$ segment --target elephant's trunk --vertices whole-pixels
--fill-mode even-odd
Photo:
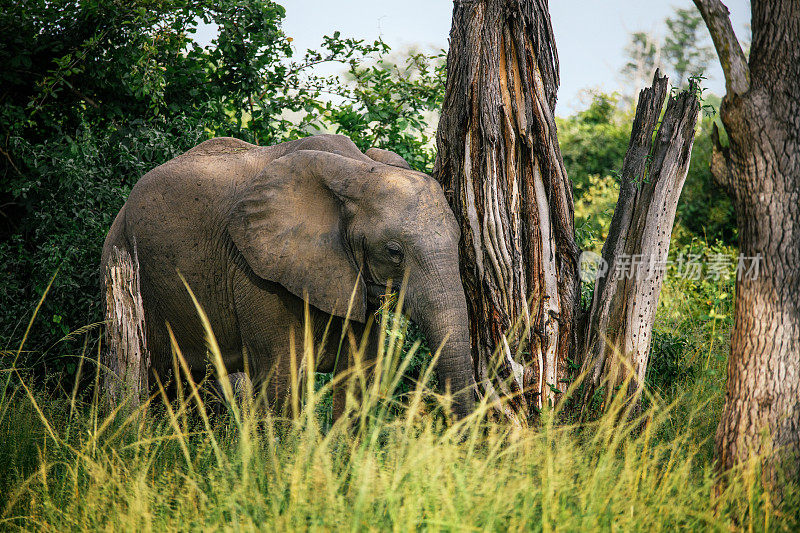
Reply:
[[[474,408],[474,377],[466,302],[457,265],[450,265],[445,273],[440,269],[432,275],[422,276],[424,288],[414,287],[411,314],[412,318],[418,323],[432,351],[442,347],[436,368],[437,377],[441,387],[449,389],[453,397],[453,412],[460,419],[471,413]]]

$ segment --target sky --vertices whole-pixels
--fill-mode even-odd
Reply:
[[[677,9],[694,6],[690,0],[549,0],[550,10],[560,63],[561,82],[556,113],[562,116],[584,108],[588,103],[586,89],[599,89],[605,91],[637,92],[640,88],[622,87],[619,72],[625,62],[624,49],[632,32],[643,31],[662,36],[665,28],[663,21]],[[395,50],[414,48],[436,50],[447,48],[452,14],[452,0],[277,0],[287,10],[283,27],[286,34],[294,39],[293,44],[300,55],[308,48],[318,48],[324,36],[340,30],[342,36],[371,40],[380,37]],[[748,0],[725,0],[731,14],[733,28],[741,40],[749,39],[750,6]],[[724,79],[718,64],[716,60],[706,74],[705,86],[713,93],[724,95]],[[197,37],[200,42],[210,40],[214,28],[200,28]]]

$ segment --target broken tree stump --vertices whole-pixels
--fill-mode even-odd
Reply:
[[[101,362],[103,377],[104,404],[112,409],[124,402],[128,404],[126,410],[133,411],[148,399],[149,388],[148,375],[150,367],[150,355],[147,348],[145,329],[145,320],[140,288],[139,265],[135,245],[132,257],[128,251],[114,247],[104,268],[104,277],[106,312],[106,327],[105,332],[106,350],[102,351]]]
[[[582,415],[586,414],[595,392],[605,385],[605,403],[609,401],[617,389],[627,382],[626,398],[636,407],[644,386],[656,309],[666,269],[668,250],[678,202],[688,171],[699,107],[698,99],[694,88],[669,98],[666,109],[661,116],[663,104],[668,92],[668,80],[656,71],[652,87],[641,91],[635,116],[629,145],[623,164],[619,196],[607,238],[602,251],[602,261],[606,274],[597,278],[586,331],[581,371],[586,374],[582,399]]]

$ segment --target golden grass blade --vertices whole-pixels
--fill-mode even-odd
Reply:
[[[305,412],[308,416],[306,424],[312,424],[315,422],[313,418],[315,411],[315,380],[316,362],[313,330],[308,299],[305,300],[304,307],[304,317],[305,321],[304,332],[304,356],[303,360],[304,366],[304,371],[302,372],[305,377],[306,391],[305,390],[306,402]]]
[[[15,354],[11,366],[12,371],[21,379],[21,377],[16,367],[17,362],[22,351],[34,322],[43,303],[58,273],[59,269],[58,268],[51,278],[36,306],[24,333],[23,337]],[[4,386],[4,391],[9,388],[12,372],[8,372],[5,385]],[[30,395],[29,389],[23,384],[27,393]]]
[[[410,430],[414,420],[420,409],[427,386],[431,379],[433,371],[441,354],[443,345],[441,345],[433,355],[431,360],[424,372],[422,378],[418,381],[416,386],[406,413],[405,427],[406,431]]]
[[[289,335],[289,348],[290,352],[289,356],[290,368],[290,395],[292,419],[296,421],[299,417],[300,404],[299,393],[299,366],[297,360],[296,340],[294,328],[290,328]],[[284,406],[277,405],[276,408],[283,410]]]
[[[42,357],[46,356],[53,349],[60,344],[69,340],[72,340],[77,337],[104,326],[108,322],[104,320],[86,325],[80,327],[66,334],[51,345],[42,353]]]
[[[42,295],[38,302],[36,307],[27,326],[22,339],[16,353],[15,359],[12,364],[14,367],[26,341],[36,317],[44,301],[50,290],[59,271],[58,268],[51,278]]]
[[[32,392],[18,371],[16,373],[21,386],[25,391],[28,398],[43,425],[54,442],[58,444],[63,444],[63,442],[56,434],[53,428],[35,398]]]
[[[338,344],[337,351],[334,363],[334,368],[337,368],[342,349],[347,333],[353,306],[356,295],[360,289],[359,285],[362,279],[361,271],[359,270],[356,281],[352,290],[345,315],[342,323],[342,327]]]
[[[84,343],[76,372],[75,380],[70,398],[70,411],[67,424],[69,430],[69,428],[75,412],[75,406],[81,375],[82,375],[83,365],[88,344],[88,334],[85,337]],[[69,431],[66,438],[69,439]]]
[[[177,418],[173,410],[161,381],[157,373],[153,373],[154,377],[156,381],[165,407],[167,411],[169,421],[173,428],[174,434],[178,439],[179,445],[183,454],[190,473],[194,473],[194,468],[191,456],[188,449],[184,436]]]

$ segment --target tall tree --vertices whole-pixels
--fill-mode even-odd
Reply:
[[[694,0],[710,30],[726,80],[726,93],[719,113],[730,144],[723,148],[717,131],[711,167],[715,179],[730,193],[737,215],[741,256],[760,258],[759,274],[737,278],[735,311],[725,404],[716,437],[717,466],[724,471],[756,454],[765,454],[768,459],[765,471],[768,481],[774,481],[781,470],[796,480],[800,474],[800,313],[800,4],[795,0],[752,0],[752,45],[748,61],[732,29],[727,8],[718,0]]]
[[[708,42],[708,35],[705,30],[700,13],[694,9],[676,9],[674,16],[664,19],[667,30],[662,49],[665,60],[671,67],[675,82],[680,86],[688,83],[687,77],[700,75],[704,72],[713,59],[713,51]]]
[[[468,301],[476,380],[484,396],[499,402],[508,417],[522,424],[544,406],[560,401],[571,371],[581,364],[592,373],[592,391],[609,379],[615,384],[631,379],[630,395],[638,395],[646,366],[652,325],[663,271],[619,277],[621,255],[664,262],[677,201],[687,170],[699,104],[691,91],[671,100],[654,141],[653,136],[667,91],[667,80],[656,74],[653,88],[641,97],[623,170],[620,198],[604,256],[617,276],[599,280],[588,320],[579,309],[578,248],[575,243],[572,192],[562,161],[553,117],[558,81],[558,63],[546,0],[455,0],[447,64],[448,75],[437,139],[438,154],[434,174],[441,181],[462,228],[461,273]]]
[[[445,97],[437,135],[438,154],[434,172],[448,194],[455,213],[460,216],[462,229],[461,270],[469,307],[476,379],[490,398],[513,397],[508,411],[512,418],[539,410],[545,401],[554,401],[568,370],[567,365],[576,330],[574,322],[578,295],[578,249],[574,240],[572,192],[560,155],[553,113],[558,82],[557,56],[546,2],[506,0],[455,1]],[[502,356],[491,357],[497,349]]]
[[[674,85],[682,87],[688,86],[690,76],[698,76],[704,73],[714,57],[713,47],[710,45],[701,14],[696,9],[683,9],[677,8],[673,15],[663,20],[667,30],[663,38],[644,32],[636,32],[631,34],[625,50],[628,59],[620,72],[636,87],[646,83],[654,70],[659,68],[667,71],[671,77]]]

